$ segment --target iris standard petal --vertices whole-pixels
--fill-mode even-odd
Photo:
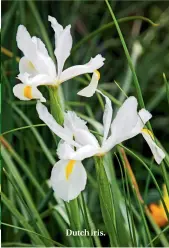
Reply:
[[[65,201],[69,202],[70,200],[74,199],[79,195],[81,191],[83,191],[86,185],[87,177],[86,172],[81,162],[72,160],[60,160],[60,161],[56,163],[52,170],[51,175],[51,185],[57,196],[64,200]]]
[[[121,142],[128,138],[136,124],[138,119],[137,107],[138,103],[136,98],[132,96],[133,97],[130,97],[126,100],[125,101],[119,109],[115,118],[112,123],[111,128],[112,136],[119,142]]]
[[[105,58],[103,58],[100,54],[95,57],[96,58],[91,58],[89,62],[83,65],[81,65],[73,66],[63,71],[60,77],[60,82],[63,82],[80,75],[87,73],[92,73],[96,70],[103,66]]]
[[[104,97],[106,101],[105,108],[103,116],[103,123],[104,129],[103,144],[106,140],[110,129],[110,126],[111,124],[113,111],[112,106],[110,99],[101,92],[102,91],[97,90],[97,92],[98,92]]]
[[[70,31],[71,25],[68,25],[63,31],[59,37],[59,39],[57,40],[57,44],[54,54],[55,52],[56,59],[57,59],[58,77],[59,82],[60,80],[60,76],[63,69],[64,64],[67,59],[70,55],[70,53],[72,46],[72,37]]]
[[[63,31],[63,26],[59,24],[55,18],[51,16],[48,16],[48,21],[51,22],[51,26],[53,29],[55,33],[55,47],[57,47],[57,42],[60,36]]]
[[[137,101],[135,97],[129,97],[123,104],[118,111],[116,116],[112,123],[111,128],[111,134],[109,138],[105,141],[102,147],[103,152],[107,152],[113,148],[116,145],[130,138],[131,138],[133,129],[136,125],[138,119],[137,106],[138,105]]]
[[[100,146],[97,140],[93,134],[88,130],[80,129],[78,129],[74,131],[74,134],[73,134],[76,141],[77,142],[83,146],[88,145],[90,145],[96,148],[99,148]]]
[[[154,157],[155,160],[159,165],[165,157],[165,153],[162,150],[162,149],[157,146],[149,130],[145,129],[143,129],[142,132],[141,132],[143,136],[150,148]]]
[[[26,27],[22,26],[24,25],[19,25],[17,32],[16,39],[18,47],[31,62],[36,59],[36,47],[34,43],[33,43],[30,35],[26,28]]]
[[[77,94],[85,97],[89,97],[93,96],[97,88],[100,77],[100,73],[96,70],[97,71],[94,71],[91,81],[88,86],[78,92]]]
[[[42,40],[35,36],[33,36],[32,39],[33,42],[36,46],[37,51],[47,57],[49,56],[48,52],[45,45],[42,41]]]
[[[72,111],[69,111],[65,113],[64,118],[64,127],[66,127],[73,132],[73,131],[77,129],[81,129],[88,130],[88,127],[86,125],[86,121],[83,120],[79,117],[78,117],[76,113]]]
[[[44,44],[39,38],[35,37],[31,38],[31,37],[27,30],[23,25],[19,25],[16,37],[18,47],[24,54],[27,59],[31,62],[33,67],[36,69],[38,73],[42,74],[46,74],[52,77],[54,81],[55,78],[56,80],[56,70],[55,65],[51,58],[49,56],[46,49]]]
[[[49,110],[44,105],[39,102],[38,102],[36,106],[37,111],[40,119],[58,136],[69,144],[74,146],[76,147],[80,147],[80,145],[74,141],[73,141],[72,137],[69,136],[64,128],[58,124],[51,114],[47,111]]]

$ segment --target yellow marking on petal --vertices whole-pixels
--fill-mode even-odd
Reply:
[[[25,86],[24,89],[24,96],[29,99],[32,99],[33,98],[32,93],[32,87],[30,86]]]
[[[99,81],[100,78],[100,72],[97,70],[93,71],[95,72],[98,78]]]
[[[149,130],[145,128],[145,130],[143,127],[142,132],[144,132],[146,134],[150,135],[153,140],[154,140],[154,137],[153,133]]]
[[[28,65],[31,69],[35,69],[35,67],[31,61],[30,62],[29,60]]]
[[[65,171],[67,181],[68,180],[73,170],[73,168],[76,162],[76,160],[70,160],[66,166]]]

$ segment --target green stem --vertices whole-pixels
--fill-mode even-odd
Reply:
[[[61,106],[61,101],[60,96],[58,90],[59,92],[59,88],[57,87],[49,87],[50,103],[51,112],[56,121],[61,125],[63,124],[64,118],[64,110],[62,104]]]
[[[113,246],[118,246],[116,230],[115,225],[116,221],[115,220],[115,213],[114,209],[113,198],[111,188],[111,186],[108,180],[107,175],[105,170],[104,165],[103,157],[96,157],[95,160],[96,171],[99,190],[99,192],[100,204],[103,218],[107,231],[109,235],[110,240],[110,244],[113,248]]]
[[[63,125],[64,119],[64,108],[62,103],[61,100],[59,89],[59,87],[49,87],[50,103],[51,112],[56,121],[61,125]],[[76,231],[81,230],[80,211],[78,204],[77,199],[75,199],[66,204],[67,208],[67,213],[69,217],[71,229]],[[79,246],[83,245],[83,241],[81,237],[75,237],[75,241],[77,246]]]
[[[71,230],[78,231],[82,230],[81,229],[80,212],[80,211],[77,199],[79,198],[77,198],[72,200],[69,203],[65,203],[66,209],[69,217],[70,225]],[[83,247],[83,237],[77,236],[78,237],[74,237],[74,239],[76,247]]]

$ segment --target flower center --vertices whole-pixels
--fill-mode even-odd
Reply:
[[[25,87],[24,88],[24,96],[29,99],[30,99],[34,98],[32,96],[32,87],[31,86],[27,86]]]
[[[95,70],[95,72],[98,78],[99,81],[100,78],[100,72],[97,70]]]
[[[102,152],[103,153],[97,153],[96,156],[98,157],[102,157],[106,154]]]
[[[73,168],[76,162],[76,160],[70,160],[66,166],[65,171],[67,181],[68,180],[73,170]]]
[[[149,130],[145,128],[145,130],[143,127],[142,132],[144,132],[146,134],[150,135],[153,140],[154,140],[154,137],[153,133]]]

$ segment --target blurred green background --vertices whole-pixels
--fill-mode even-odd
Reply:
[[[65,68],[72,65],[83,64],[99,53],[106,58],[105,65],[100,69],[101,76],[99,87],[121,102],[126,98],[114,81],[114,79],[127,94],[136,96],[132,78],[120,40],[115,27],[108,28],[80,44],[80,41],[102,26],[113,21],[104,1],[2,1],[2,47],[7,49],[13,53],[13,57],[9,57],[2,53],[2,133],[23,126],[40,123],[35,108],[36,101],[24,102],[15,98],[12,92],[13,85],[20,82],[15,78],[19,72],[16,56],[22,57],[22,53],[17,49],[16,38],[17,28],[19,24],[25,25],[32,36],[36,35],[46,43],[50,52],[54,51],[54,34],[47,17],[49,15],[53,16],[64,26],[71,24],[71,33],[73,37],[73,46],[72,53],[66,62]],[[146,107],[154,116],[151,122],[154,132],[167,152],[169,149],[169,107],[167,99],[166,88],[163,78],[163,72],[169,79],[169,1],[111,1],[111,5],[117,18],[136,16],[145,16],[160,26],[154,26],[144,20],[137,18],[121,23],[120,26],[134,63],[145,103]],[[54,202],[46,183],[50,176],[51,169],[56,159],[56,144],[53,140],[52,135],[46,127],[39,127],[35,129],[25,129],[4,135],[7,152],[3,157],[6,171],[3,175],[3,190],[21,215],[27,219],[29,224],[34,226],[29,218],[29,203],[27,207],[21,202],[23,192],[18,192],[17,188],[20,178],[24,184],[53,239],[69,246],[73,244],[69,239],[65,240],[64,229],[67,225],[60,210],[54,210],[57,216],[54,217],[48,205],[49,200],[45,198],[47,193],[51,202]],[[76,93],[90,81],[85,75],[64,83],[62,87],[66,105],[66,109],[71,109],[89,118],[90,128],[94,130],[90,117],[98,121],[102,121],[102,110],[96,93],[91,99],[80,97]],[[101,218],[97,192],[93,189],[97,187],[95,179],[95,172],[92,159],[84,160],[85,167],[89,173],[88,184],[85,191],[85,195],[91,215],[97,228],[104,230],[104,225]],[[135,160],[130,158],[131,165],[146,203],[156,201],[160,198],[150,178],[148,191],[145,193],[145,185],[149,177],[148,172]],[[2,225],[2,239],[4,243],[16,246],[26,243],[30,244],[30,238],[24,231]],[[126,142],[127,146],[140,155],[150,164],[151,160],[151,152],[142,137],[138,137]],[[2,213],[2,222],[20,226],[19,219],[14,217],[7,205],[3,204]],[[161,171],[157,165],[152,163],[152,172],[161,186],[163,182]],[[116,159],[113,155],[112,159],[119,186],[122,187],[121,173]],[[107,236],[101,238],[102,245],[107,247],[108,241]],[[46,87],[39,89],[48,97]],[[113,110],[117,111],[119,105],[113,104]],[[33,181],[32,174],[38,185]],[[16,174],[20,175],[19,180]],[[21,193],[21,198],[17,196]],[[161,244],[157,242],[157,246]]]

